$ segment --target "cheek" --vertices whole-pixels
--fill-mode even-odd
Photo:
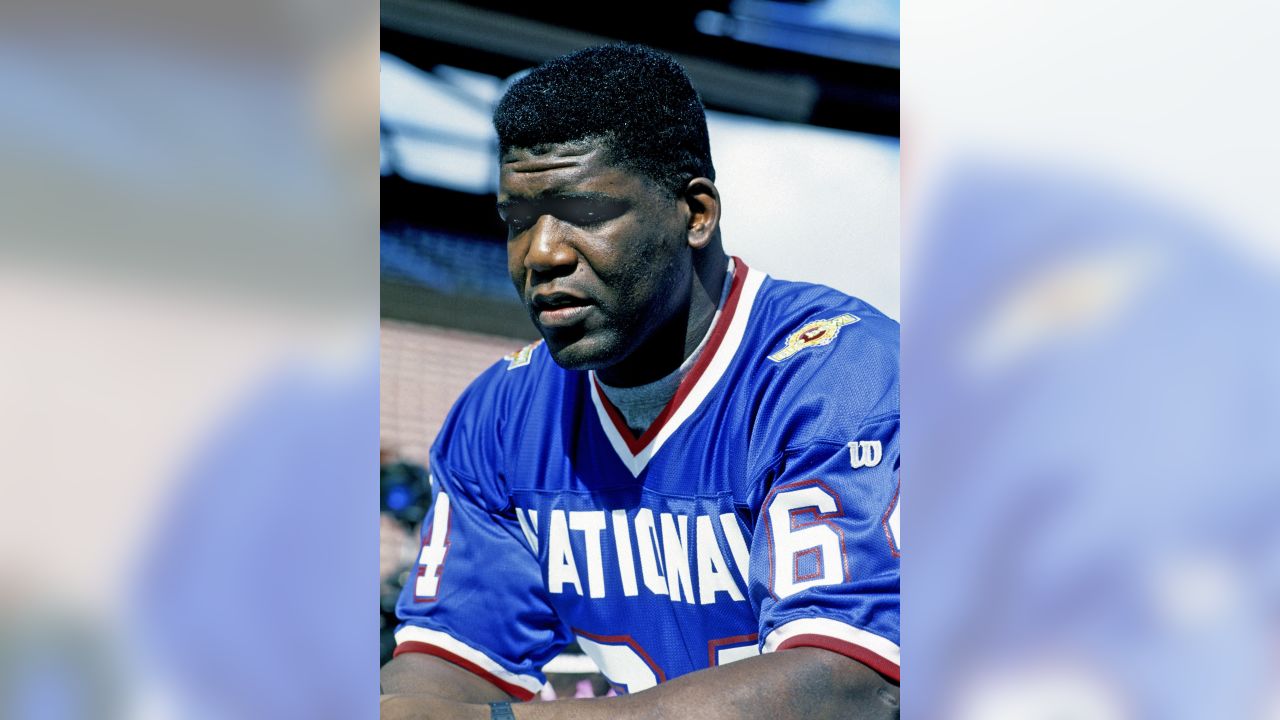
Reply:
[[[666,318],[687,299],[688,280],[679,255],[660,247],[651,247],[649,251],[632,259],[624,268],[617,281],[617,307],[620,314],[632,318],[631,324],[636,325],[648,324],[656,318]]]
[[[523,262],[523,250],[513,241],[509,241],[507,247],[508,274],[517,291],[523,295],[525,280],[525,270]]]
[[[612,232],[584,239],[580,244],[583,258],[608,294],[608,309],[618,323],[629,325],[643,324],[650,314],[664,314],[682,301],[678,289],[687,283],[688,270],[683,262],[686,244],[683,230],[678,222],[658,224],[652,221],[635,220],[615,227]],[[665,214],[653,211],[649,213],[639,213],[638,217],[661,217]]]

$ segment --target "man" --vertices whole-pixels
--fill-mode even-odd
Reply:
[[[543,339],[488,369],[458,400],[433,448],[430,461],[435,499],[418,564],[400,599],[396,657],[383,669],[383,717],[480,718],[833,718],[897,716],[899,626],[897,324],[861,301],[820,286],[776,281],[724,254],[719,231],[720,210],[702,105],[681,67],[668,57],[644,47],[608,45],[552,60],[512,85],[494,113],[500,145],[499,213],[509,228],[508,252],[511,277]],[[616,698],[525,704],[545,681],[540,668],[574,638],[622,695]]]

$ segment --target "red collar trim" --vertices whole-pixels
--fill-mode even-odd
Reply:
[[[598,379],[592,373],[592,381],[597,385],[595,389],[607,415],[633,455],[638,454],[656,437],[696,384],[718,351],[735,313],[749,269],[742,260],[734,256],[735,268],[729,293],[719,318],[712,330],[705,347],[694,365],[682,380],[673,396],[647,430],[638,437],[627,425],[621,413],[613,404],[600,386]]]

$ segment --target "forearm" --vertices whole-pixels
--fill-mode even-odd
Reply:
[[[449,662],[421,653],[406,653],[392,659],[382,668],[380,679],[382,694],[387,695],[428,695],[465,703],[485,703],[512,699],[508,694],[482,678]]]
[[[516,720],[617,720],[621,718],[643,718],[647,720],[683,720],[694,716],[711,720],[725,720],[760,717],[814,719],[894,718],[898,717],[897,688],[867,667],[823,649],[801,648],[757,657],[687,675],[643,692],[618,698],[521,705],[515,710]]]
[[[867,667],[846,658],[817,648],[799,648],[700,671],[636,694],[619,697],[512,705],[517,720],[685,720],[691,716],[707,720],[736,720],[759,717],[814,720],[830,719],[898,718],[898,688]],[[481,705],[454,705],[426,697],[392,698],[384,708],[383,719],[398,717],[431,720],[482,720],[488,717],[487,708]]]

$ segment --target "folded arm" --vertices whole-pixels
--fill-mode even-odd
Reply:
[[[517,720],[684,720],[690,717],[720,720],[760,717],[813,720],[898,717],[899,687],[860,663],[823,649],[806,647],[771,653],[692,673],[636,694],[607,698],[512,704]],[[407,654],[396,658],[383,671],[384,695],[382,720],[416,719],[421,720],[488,720],[488,702],[511,699],[506,693],[480,678],[435,657]]]

